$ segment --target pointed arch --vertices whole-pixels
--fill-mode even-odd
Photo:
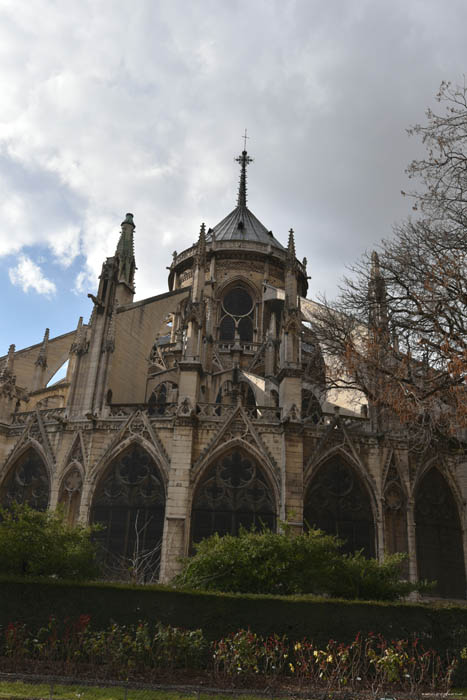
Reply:
[[[375,518],[376,508],[372,491],[354,461],[340,450],[335,450],[316,466],[310,478],[305,492],[304,519],[306,526],[319,528],[327,533],[339,536],[344,542],[343,550],[350,553],[362,550],[367,557],[375,557]]]
[[[415,523],[418,573],[420,579],[437,580],[435,594],[453,598],[466,598],[466,582],[461,521],[454,494],[446,478],[437,467],[432,466],[423,472],[417,484],[415,494]]]
[[[191,516],[191,541],[196,542],[215,533],[237,535],[241,527],[247,528],[264,526],[275,531],[277,512],[277,492],[261,461],[248,446],[243,445],[241,441],[234,441],[227,449],[220,450],[210,461],[206,469],[200,474],[194,487]]]
[[[204,478],[206,473],[211,467],[213,463],[220,460],[225,453],[238,449],[245,452],[254,460],[261,465],[273,490],[275,502],[279,504],[280,498],[280,494],[279,473],[276,465],[265,447],[260,443],[256,443],[255,439],[260,440],[259,436],[247,431],[242,435],[234,437],[228,431],[224,431],[210,448],[205,455],[193,465],[193,492],[195,492],[199,484]]]
[[[45,456],[39,446],[30,441],[23,446],[23,447],[6,468],[4,477],[0,486],[0,501],[3,506],[8,507],[14,503],[25,504],[38,510],[46,510],[48,506],[50,497],[50,477]]]
[[[148,573],[149,578],[153,581],[159,566],[166,498],[165,483],[162,472],[150,451],[144,448],[139,439],[133,439],[115,454],[101,474],[95,486],[91,506],[91,522],[101,524],[104,529],[95,536],[101,548],[101,557],[112,576],[124,577],[132,567],[142,566],[142,562],[151,562],[151,569]]]
[[[151,456],[161,473],[165,489],[168,480],[169,464],[169,458],[162,443],[145,415],[138,410],[128,419],[120,431],[110,443],[99,460],[86,474],[86,485],[92,498],[96,485],[113,460],[117,459],[119,455],[133,444],[138,444]]]

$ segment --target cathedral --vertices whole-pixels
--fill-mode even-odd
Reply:
[[[236,207],[212,228],[202,223],[192,246],[172,256],[166,293],[134,302],[134,215],[126,213],[115,253],[103,262],[88,324],[80,318],[74,330],[52,339],[47,329],[42,342],[20,350],[13,345],[0,360],[0,503],[7,507],[14,501],[39,509],[63,507],[70,523],[101,523],[96,536],[107,577],[120,580],[129,569],[140,573],[139,580],[168,582],[179,571],[181,558],[193,552],[193,544],[215,532],[237,534],[240,527],[265,527],[276,531],[285,520],[293,533],[315,526],[340,537],[347,552],[362,550],[366,556],[382,558],[386,552],[407,552],[405,575],[410,579],[437,580],[435,595],[458,600],[467,597],[465,575],[467,471],[465,463],[433,449],[414,454],[401,431],[383,431],[372,419],[373,411],[364,398],[326,392],[326,361],[312,331],[316,304],[307,298],[307,261],[297,259],[293,230],[283,237],[264,226],[247,206],[246,172],[251,160],[245,149],[237,160],[240,172]],[[53,376],[67,362],[66,376],[54,383]]]

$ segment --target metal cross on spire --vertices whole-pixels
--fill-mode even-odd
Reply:
[[[244,149],[241,155],[235,159],[241,166],[241,172],[240,176],[238,197],[237,204],[239,206],[246,206],[247,197],[246,178],[246,167],[254,160],[248,156],[246,149],[246,141],[248,137],[247,135],[247,131],[245,128],[245,133],[242,138],[244,139]]]

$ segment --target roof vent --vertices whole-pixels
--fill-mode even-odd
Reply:
[[[244,229],[244,225],[243,221],[239,221],[238,224],[237,228],[240,230],[243,230]]]
[[[268,231],[268,235],[272,237],[273,237],[273,233],[270,229],[270,231]]]

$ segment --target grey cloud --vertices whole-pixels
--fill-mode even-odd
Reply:
[[[407,215],[410,206],[398,193],[407,186],[403,170],[421,146],[406,137],[405,128],[421,119],[442,78],[460,79],[467,61],[464,36],[467,8],[461,1],[365,2],[269,1],[220,3],[213,0],[191,2],[113,2],[73,4],[68,12],[45,0],[32,9],[14,6],[0,23],[0,29],[16,61],[5,80],[8,99],[0,139],[10,159],[43,175],[46,186],[57,183],[56,202],[50,197],[44,209],[59,221],[76,222],[76,202],[80,206],[81,247],[87,260],[87,272],[97,276],[102,259],[113,252],[122,215],[133,210],[136,222],[137,287],[139,297],[164,290],[170,252],[192,244],[202,221],[215,225],[234,205],[238,172],[233,160],[241,148],[241,134],[246,125],[251,137],[247,147],[256,159],[249,172],[249,202],[253,211],[284,242],[291,225],[296,231],[298,254],[310,260],[311,290],[333,293],[346,265],[391,232],[391,223]],[[32,195],[31,187],[10,175],[11,191],[20,193],[25,202]],[[31,239],[46,239],[46,230]],[[33,234],[24,230],[25,243]]]

